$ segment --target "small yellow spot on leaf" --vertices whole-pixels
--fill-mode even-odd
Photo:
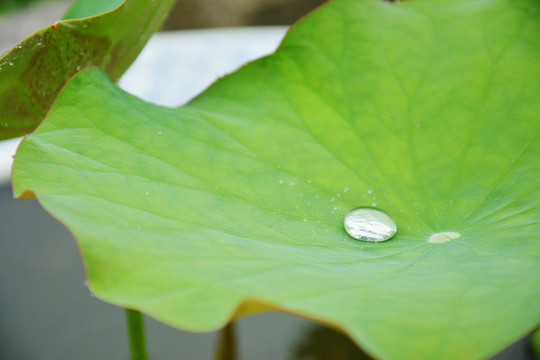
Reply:
[[[461,236],[460,233],[454,232],[443,232],[439,233],[435,233],[431,235],[428,241],[431,243],[435,243],[438,244],[447,242],[458,238]]]

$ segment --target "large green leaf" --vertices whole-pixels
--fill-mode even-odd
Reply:
[[[141,310],[171,325],[194,332],[216,329],[233,317],[272,308],[316,320],[343,330],[375,357],[400,359],[471,359],[491,356],[533,329],[540,321],[540,246],[539,185],[540,3],[535,0],[412,0],[394,4],[377,0],[335,0],[296,25],[275,54],[260,60],[223,79],[186,106],[173,110],[147,104],[115,87],[98,68],[84,71],[68,84],[41,127],[21,144],[14,167],[15,195],[23,197],[35,194],[43,206],[71,230],[79,242],[92,288],[104,301]],[[377,245],[348,238],[342,226],[344,215],[352,208],[374,204],[392,216],[399,227],[394,239]],[[428,240],[438,232],[458,232],[460,238],[438,237],[450,241],[435,243]]]
[[[174,0],[126,0],[124,4],[113,11],[100,15],[77,20],[68,20],[60,21],[30,36],[18,45],[0,60],[0,140],[24,135],[34,130],[42,120],[65,83],[78,71],[90,66],[100,66],[116,81],[135,59],[150,37],[162,24]],[[114,0],[100,7],[87,1],[79,1],[70,12],[71,17],[97,14],[97,10],[109,10]]]

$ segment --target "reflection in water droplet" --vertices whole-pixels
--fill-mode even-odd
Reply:
[[[462,235],[461,234],[457,232],[442,232],[440,233],[435,233],[431,235],[428,241],[431,243],[438,243],[436,244],[444,243],[458,238]]]
[[[373,208],[364,207],[353,210],[347,214],[344,220],[345,231],[352,237],[359,240],[371,242],[381,242],[391,239],[397,231],[397,226],[393,219],[383,211]]]

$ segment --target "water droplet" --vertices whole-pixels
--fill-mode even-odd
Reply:
[[[145,195],[148,196],[150,194],[147,190],[147,192],[145,192]]]
[[[444,243],[458,238],[462,235],[461,234],[457,232],[443,232],[439,233],[435,233],[431,235],[428,241],[431,243],[435,243],[437,244]]]
[[[292,182],[289,184],[293,186],[297,184],[293,181],[294,182]]]
[[[89,291],[91,296],[94,297],[96,296],[93,291],[93,290],[90,285],[87,279],[84,280],[84,285]]]
[[[370,194],[374,191],[371,189],[369,189],[367,190],[368,194]]]
[[[278,182],[280,185],[284,183],[283,180],[279,180],[279,182]]]
[[[312,183],[312,180],[308,179],[307,182],[308,183]]]
[[[397,226],[393,219],[383,211],[373,208],[364,207],[353,210],[347,214],[344,220],[345,231],[352,237],[359,240],[371,242],[381,242],[391,239],[397,231]]]
[[[13,62],[9,62],[9,66],[13,66]]]
[[[347,187],[345,187],[343,191],[344,193],[347,192],[348,192],[349,188]]]
[[[158,135],[162,135],[162,131],[158,131]]]

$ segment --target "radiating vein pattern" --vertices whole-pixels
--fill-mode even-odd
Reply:
[[[412,0],[394,3],[377,0],[334,0],[294,27],[275,54],[259,60],[222,79],[182,109],[166,109],[148,104],[117,89],[99,69],[85,70],[68,84],[42,126],[20,146],[14,169],[16,195],[32,190],[45,208],[72,230],[80,246],[95,295],[115,304],[140,309],[162,321],[186,330],[209,331],[221,326],[246,303],[260,309],[279,309],[339,327],[379,359],[426,359],[487,358],[532,330],[540,321],[540,182],[539,100],[540,88],[540,3],[535,0]],[[396,222],[397,232],[391,240],[380,243],[357,242],[346,234],[343,222],[349,210],[372,206],[384,211]]]

